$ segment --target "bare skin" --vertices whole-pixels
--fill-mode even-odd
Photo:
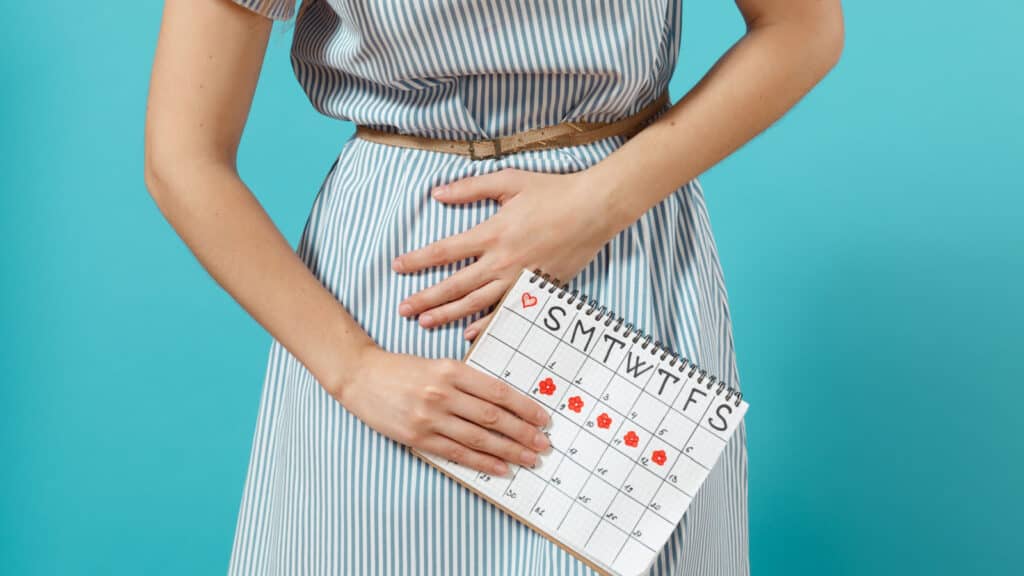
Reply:
[[[429,359],[383,351],[302,262],[237,173],[236,156],[268,42],[272,21],[225,0],[167,0],[154,61],[146,116],[145,177],[148,190],[165,217],[210,275],[260,324],[306,366],[329,394],[373,429],[397,441],[491,474],[507,474],[506,462],[531,465],[548,444],[540,429],[548,419],[543,407],[511,387],[454,359]],[[737,0],[749,30],[690,92],[660,119],[592,168],[572,174],[554,175],[508,170],[457,181],[439,201],[457,202],[489,197],[503,204],[498,214],[470,231],[400,257],[394,269],[405,273],[475,254],[477,261],[444,281],[408,298],[400,314],[419,315],[421,325],[431,328],[493,305],[521,268],[538,266],[570,279],[608,241],[663,198],[755,136],[792,107],[837,61],[844,40],[839,0]],[[545,213],[588,225],[577,229],[562,220],[551,235],[550,222],[538,221],[538,199],[549,189],[560,189],[561,206],[546,205]],[[470,338],[483,328],[486,317],[466,329]]]

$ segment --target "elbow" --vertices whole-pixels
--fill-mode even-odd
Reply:
[[[823,3],[814,27],[815,49],[822,62],[822,77],[837,65],[840,60],[845,44],[845,28],[842,10],[839,0],[833,0]]]
[[[151,197],[159,206],[170,189],[169,176],[172,172],[172,160],[167,158],[167,154],[161,152],[165,147],[156,139],[147,134],[146,141],[144,147],[143,178],[145,187]]]
[[[165,182],[162,176],[162,169],[154,158],[148,146],[147,145],[144,156],[144,172],[143,176],[144,180],[144,184],[150,196],[156,200],[159,193],[166,187]]]

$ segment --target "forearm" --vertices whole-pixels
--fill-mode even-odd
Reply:
[[[746,34],[721,57],[696,86],[656,121],[646,127],[617,150],[586,171],[586,176],[601,193],[610,237],[634,222],[648,209],[743,145],[768,127],[799,101],[836,64],[842,44],[842,23],[820,17],[751,23]]]
[[[150,192],[164,215],[207,271],[243,308],[305,365],[324,386],[337,387],[344,366],[353,366],[354,356],[372,341],[336,299],[307,268],[245,185],[231,168],[217,162],[197,163],[191,168],[178,165],[175,178],[165,179],[151,173],[147,179]]]

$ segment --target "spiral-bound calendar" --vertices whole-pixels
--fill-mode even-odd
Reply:
[[[552,421],[544,428],[552,446],[532,468],[510,464],[510,472],[502,477],[484,473],[430,454],[412,451],[460,483],[540,533],[602,573],[631,576],[646,571],[668,539],[749,408],[741,393],[694,363],[662,345],[595,300],[563,286],[542,272],[524,270],[512,288],[506,293],[486,329],[475,340],[465,359],[469,365],[503,380],[548,408]]]

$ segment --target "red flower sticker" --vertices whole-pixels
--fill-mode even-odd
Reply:
[[[583,399],[579,396],[572,396],[568,401],[568,405],[569,409],[577,413],[580,413],[584,404]]]
[[[660,449],[656,450],[652,453],[651,460],[660,466],[664,465],[667,459],[665,451]]]
[[[631,430],[624,435],[624,441],[627,446],[634,447],[638,447],[639,437],[635,431]]]
[[[538,303],[538,299],[527,292],[524,292],[521,297],[521,302],[524,309],[534,306]]]
[[[606,413],[601,413],[597,418],[597,426],[600,428],[607,429],[611,426],[612,421],[611,417]]]
[[[539,392],[544,395],[551,395],[556,391],[556,386],[551,377],[547,377],[539,382]]]

